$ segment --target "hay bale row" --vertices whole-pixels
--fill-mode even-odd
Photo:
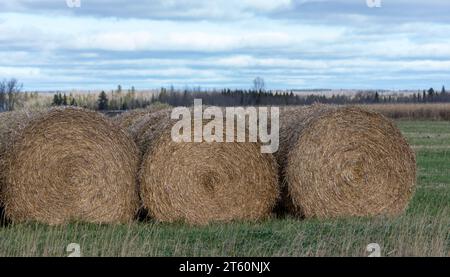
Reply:
[[[226,222],[234,220],[256,220],[264,218],[270,215],[278,197],[277,171],[276,162],[271,155],[261,154],[259,143],[190,143],[186,142],[178,143],[172,141],[171,134],[171,128],[176,121],[170,119],[170,110],[164,110],[154,113],[142,115],[128,129],[134,137],[142,152],[142,161],[138,179],[143,206],[147,209],[150,216],[158,221],[165,222],[183,221],[192,224],[206,224],[212,222]]]
[[[282,192],[282,203],[290,212],[303,217],[320,217],[394,215],[403,212],[412,194],[415,184],[415,158],[413,152],[399,131],[389,120],[376,113],[353,107],[342,108],[316,105],[311,107],[282,109],[280,121],[280,149],[275,155],[261,154],[260,143],[177,143],[172,141],[171,128],[176,121],[170,119],[170,109],[143,110],[126,113],[116,119],[114,125],[97,113],[74,108],[54,109],[40,114],[20,113],[0,113],[0,201],[6,207],[6,216],[15,222],[31,220],[52,224],[58,224],[74,220],[102,223],[127,222],[133,219],[139,207],[139,192],[141,204],[153,219],[164,222],[183,221],[192,224],[205,224],[216,221],[225,222],[233,220],[258,220],[270,215],[278,198],[279,192],[278,177]],[[120,130],[127,130],[132,139]],[[139,166],[137,185],[135,177]],[[141,155],[132,140],[138,145]]]
[[[280,168],[281,183],[285,205],[294,214],[304,217],[325,217],[391,215],[399,214],[405,209],[413,193],[416,179],[416,166],[414,153],[400,132],[391,121],[377,113],[354,107],[339,108],[321,105],[314,105],[306,108],[288,108],[282,111],[280,121],[280,149],[276,155]]]
[[[16,113],[2,114],[0,119],[2,123],[0,135],[1,141],[0,150],[2,163],[1,178],[1,198],[7,218],[14,222],[35,221],[51,224],[59,224],[71,221],[81,221],[99,223],[115,223],[132,221],[138,208],[139,202],[135,180],[138,163],[138,150],[131,138],[98,113],[74,108],[59,108],[35,115]]]

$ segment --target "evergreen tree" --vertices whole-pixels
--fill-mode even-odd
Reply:
[[[62,105],[67,106],[68,104],[67,97],[65,93],[64,94],[62,104]]]
[[[102,91],[99,96],[98,103],[98,110],[107,110],[108,108],[108,99],[106,93],[103,91]]]
[[[374,102],[377,103],[379,102],[379,94],[377,90],[375,93],[374,100]]]
[[[428,91],[428,97],[429,101],[433,101],[434,95],[435,97],[435,92],[433,88],[430,88]]]
[[[58,94],[54,94],[54,95],[52,103],[53,106],[59,106],[59,101]]]

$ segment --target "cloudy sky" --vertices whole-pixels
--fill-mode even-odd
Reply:
[[[255,76],[264,77],[268,88],[346,88],[417,89],[450,85],[450,0],[370,0],[381,1],[381,8],[369,8],[365,0],[134,0],[80,0],[80,8],[69,8],[65,0],[7,0],[0,2],[0,79],[14,77],[18,78],[27,90],[85,89],[109,89],[121,84],[125,87],[133,85],[138,89],[153,88],[172,85],[176,87],[199,86],[210,88],[232,87],[249,88]]]

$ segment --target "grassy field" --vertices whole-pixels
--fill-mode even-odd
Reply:
[[[367,256],[366,247],[369,243],[378,243],[381,247],[381,256],[450,256],[450,122],[438,121],[398,121],[397,123],[416,151],[418,167],[418,186],[414,197],[405,214],[397,218],[349,218],[330,220],[298,220],[293,218],[273,219],[258,223],[248,223],[216,224],[204,227],[191,227],[181,224],[136,223],[122,226],[104,226],[85,224],[73,224],[61,227],[52,227],[36,224],[29,224],[0,227],[0,256],[67,256],[66,247],[69,243],[80,243],[82,256]]]

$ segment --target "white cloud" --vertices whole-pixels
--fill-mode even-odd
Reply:
[[[171,18],[165,20],[74,16],[69,14],[25,13],[0,13],[0,77],[17,77],[26,84],[38,86],[68,86],[109,84],[114,87],[117,83],[157,87],[166,84],[247,87],[255,75],[264,77],[269,87],[378,86],[380,79],[384,87],[394,84],[407,87],[447,80],[450,75],[450,24],[440,23],[409,23],[385,25],[368,19],[366,15],[349,15],[351,24],[331,22],[313,23],[299,19],[289,20],[261,17],[260,13],[281,12],[295,9],[296,4],[290,1],[263,1],[249,0],[209,1],[205,2],[160,0],[155,13],[166,13],[183,18],[189,14],[200,19],[209,16],[227,20],[194,20],[182,21]],[[142,4],[134,4],[137,9]]]
[[[20,79],[32,77],[37,77],[41,76],[41,71],[39,68],[31,67],[16,67],[4,66],[0,66],[0,75],[4,78],[18,78]]]
[[[324,72],[341,72],[349,73],[361,70],[364,72],[372,72],[376,71],[383,72],[392,72],[405,70],[426,72],[429,71],[450,71],[450,59],[446,60],[420,60],[392,61],[386,60],[353,58],[336,60],[318,59],[313,60],[281,58],[257,58],[246,55],[233,56],[215,59],[216,65],[220,65],[225,67],[246,68],[250,67],[263,68],[278,68],[301,69]]]
[[[17,14],[8,14],[4,23],[0,25],[0,41],[8,41],[23,45],[27,45],[39,49],[96,49],[118,51],[160,50],[195,51],[230,51],[238,49],[265,49],[272,48],[287,49],[309,43],[330,43],[342,36],[343,28],[327,28],[322,26],[302,25],[288,25],[274,21],[265,21],[251,20],[243,23],[246,28],[240,28],[239,24],[231,23],[224,24],[214,23],[188,22],[181,24],[171,21],[133,20],[126,20],[78,18],[33,16]]]
[[[217,0],[213,1],[207,0],[142,0],[134,2],[123,0],[81,0],[81,8],[75,11],[67,8],[65,4],[65,0],[10,0],[0,2],[0,10],[7,12],[25,12],[36,11],[52,13],[67,14],[74,12],[78,14],[103,16],[107,17],[142,18],[156,18],[160,19],[165,18],[194,19],[233,19],[246,18],[276,11],[285,10],[289,9],[293,4],[291,0]]]
[[[292,4],[292,0],[242,0],[238,1],[234,1],[239,5],[240,4],[244,7],[252,8],[258,10],[266,11],[270,11],[289,8]]]

